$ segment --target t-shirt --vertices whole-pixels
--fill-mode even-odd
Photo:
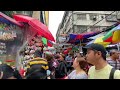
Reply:
[[[107,62],[116,69],[120,70],[120,61],[117,60],[115,61],[110,58],[107,58]]]
[[[76,74],[76,70],[74,70],[68,75],[68,79],[87,79],[88,78],[87,74]]]
[[[96,71],[95,66],[90,67],[89,71],[88,72],[88,79],[109,79],[109,77],[111,70],[113,67],[108,64],[105,66],[105,67],[99,70],[97,70]],[[120,71],[118,70],[116,70],[114,74],[114,79],[120,79]]]

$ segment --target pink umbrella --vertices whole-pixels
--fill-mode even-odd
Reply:
[[[20,15],[16,14],[17,15],[13,15],[14,19],[21,22],[26,22],[27,23],[36,30],[37,30],[38,34],[39,34],[44,37],[48,39],[48,40],[55,41],[54,37],[53,36],[49,30],[48,31],[48,27],[38,20],[34,18],[24,15]]]

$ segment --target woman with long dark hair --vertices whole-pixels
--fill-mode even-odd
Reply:
[[[60,54],[60,57],[58,61],[59,61],[59,65],[58,66],[55,70],[55,78],[58,79],[63,79],[66,75],[67,77],[67,64],[65,60],[65,55],[64,54]]]

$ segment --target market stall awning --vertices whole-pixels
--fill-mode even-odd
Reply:
[[[101,37],[98,37],[94,40],[93,40],[86,44],[88,45],[93,43],[97,43],[103,45],[105,47],[111,43],[109,42],[104,42],[103,39],[104,36],[99,36]]]
[[[73,43],[77,41],[77,43],[79,39],[79,41],[85,39],[86,39],[90,37],[94,36],[100,33],[101,33],[101,31],[98,31],[94,32],[90,32],[78,34],[69,34],[68,38],[69,38],[68,42],[71,43]]]
[[[88,38],[96,35],[102,32],[100,31],[93,31],[95,32],[91,31],[93,32],[89,32],[78,34],[81,35],[83,38],[82,39]],[[79,38],[78,37],[78,39],[79,39]],[[81,38],[80,37],[80,39],[81,39]]]
[[[36,30],[37,30],[38,34],[39,34],[44,37],[48,39],[48,40],[55,41],[54,37],[53,36],[49,30],[48,31],[48,27],[38,20],[34,18],[24,15],[20,15],[16,14],[18,15],[13,15],[14,19],[20,22],[26,22],[27,23]]]
[[[20,23],[12,18],[10,18],[10,17],[6,15],[1,12],[0,13],[0,22],[6,23],[7,24],[11,24],[21,26],[22,26],[24,25]]]
[[[115,27],[111,30],[104,36],[103,41],[105,42],[118,43],[120,42],[120,23],[119,25]]]

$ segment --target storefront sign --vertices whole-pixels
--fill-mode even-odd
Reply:
[[[8,31],[5,31],[1,30],[0,33],[0,41],[3,41],[14,40],[14,37],[16,37],[16,32],[10,31],[6,32]]]

